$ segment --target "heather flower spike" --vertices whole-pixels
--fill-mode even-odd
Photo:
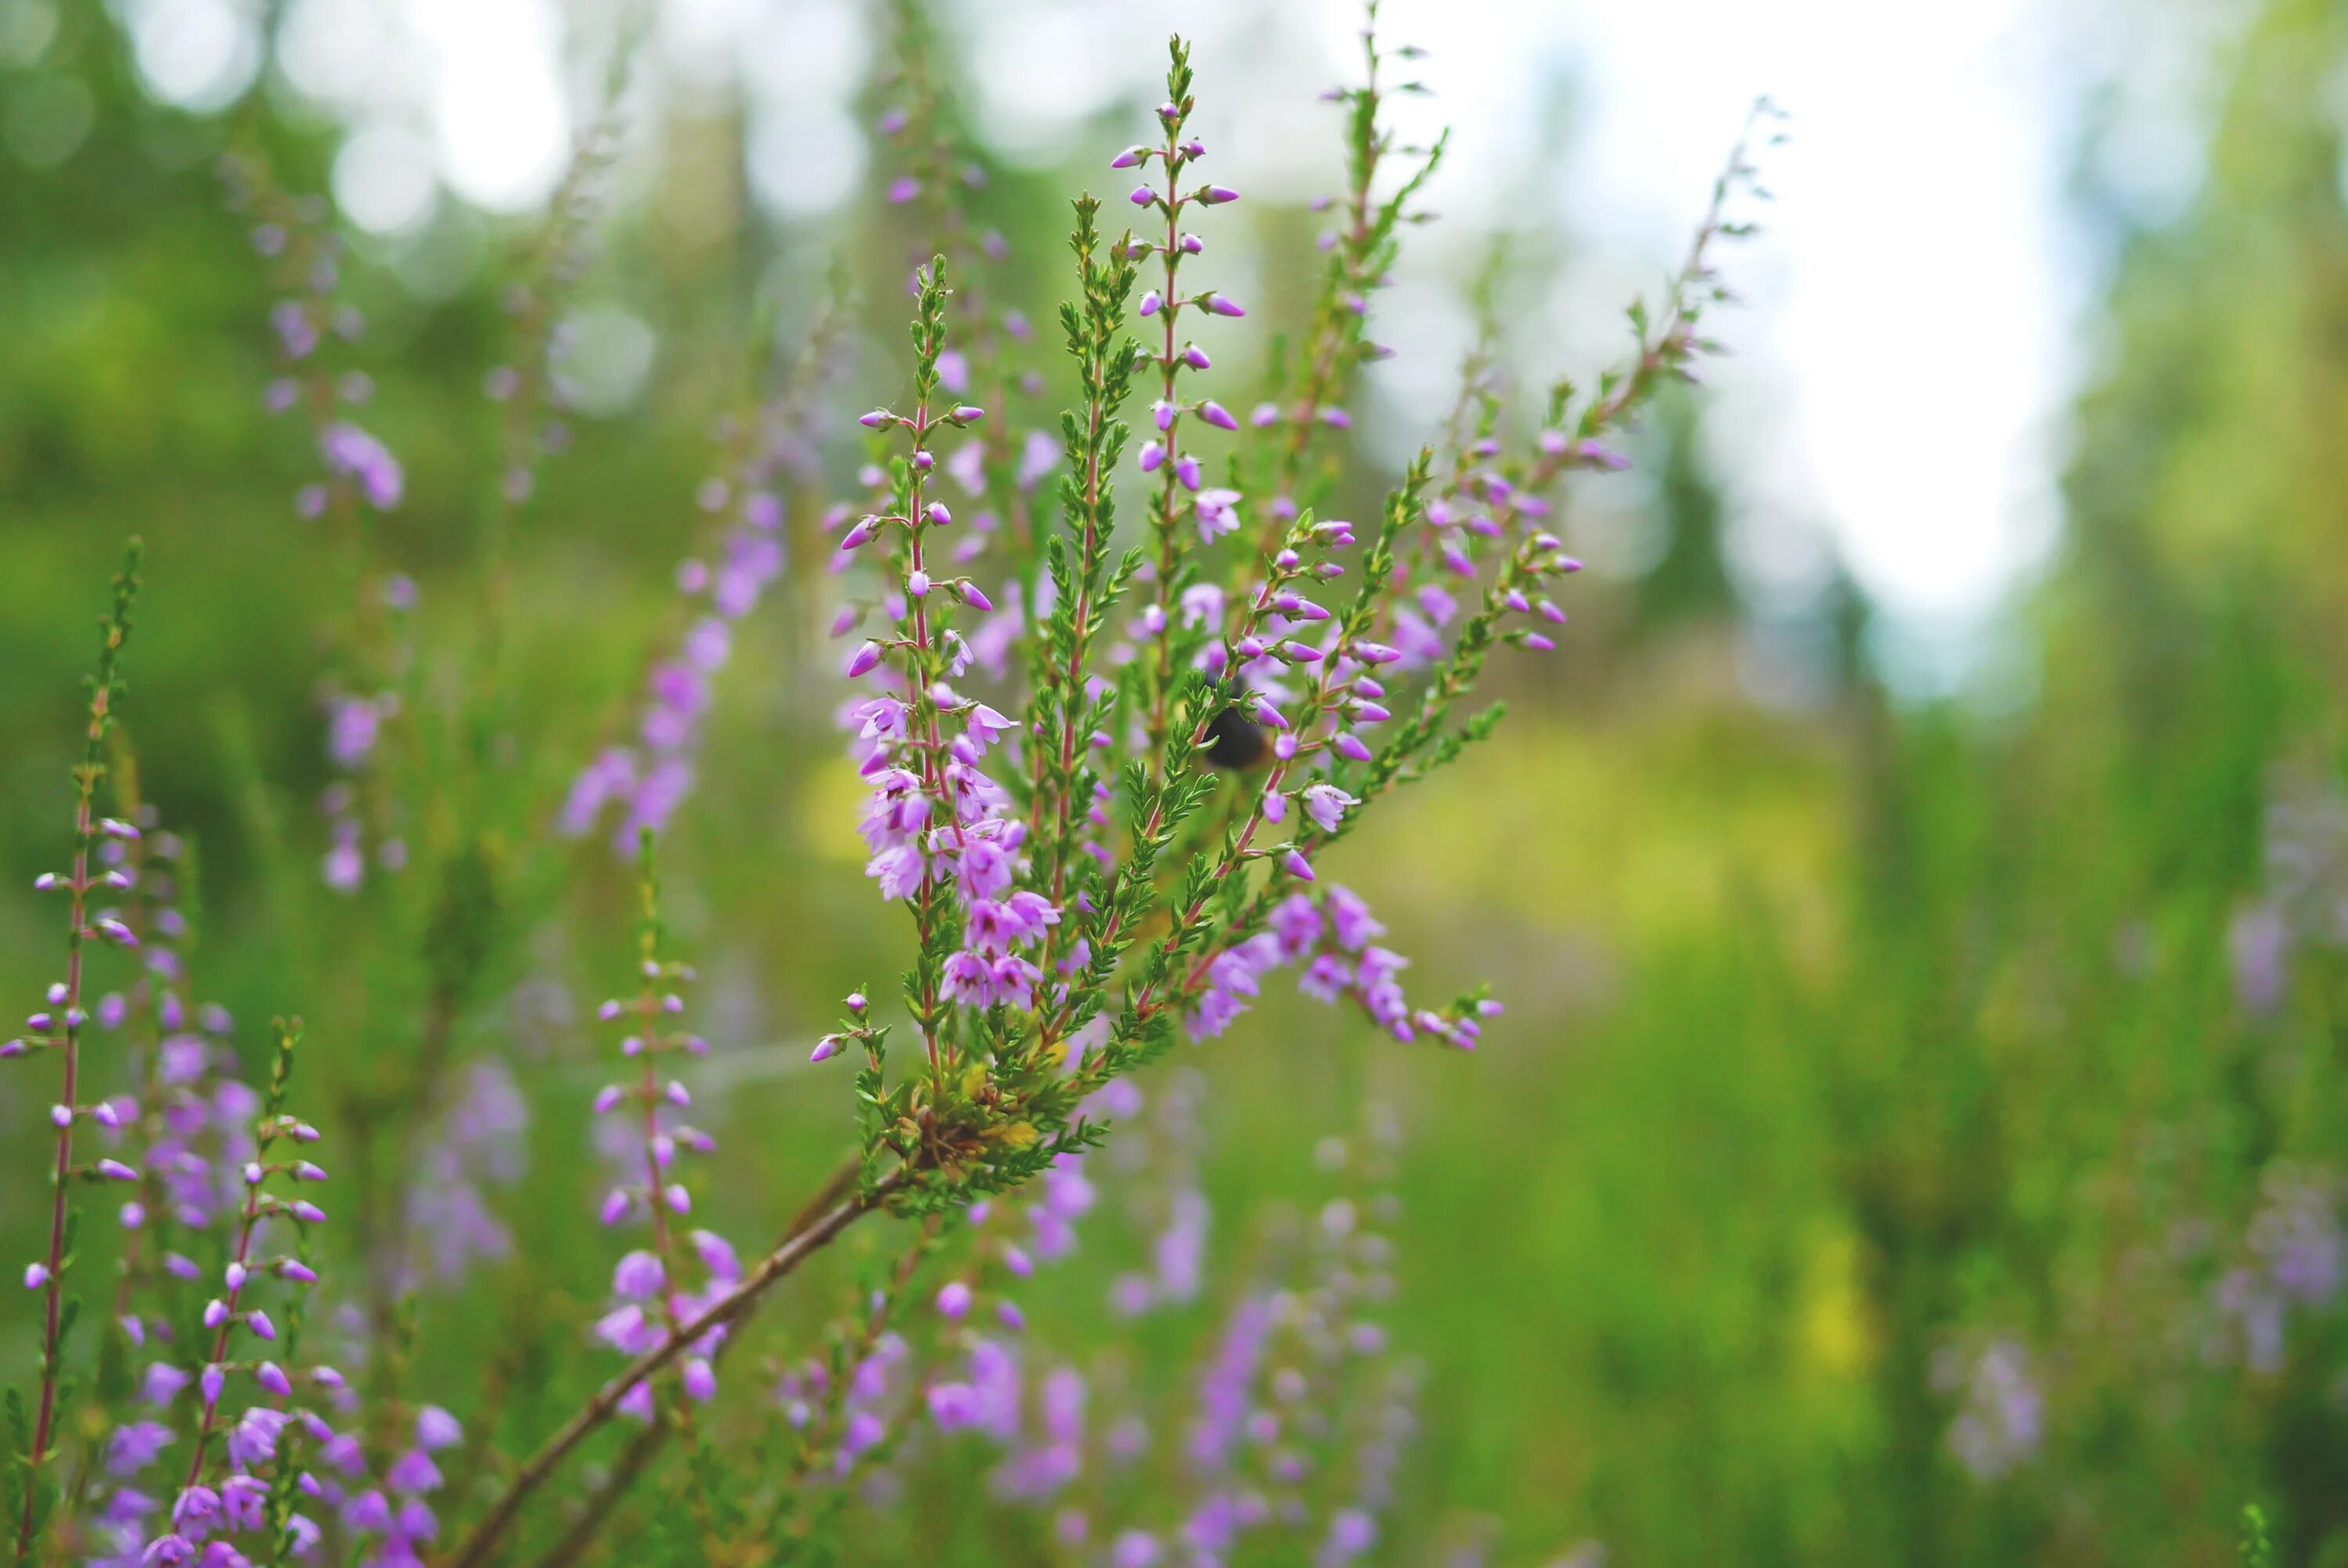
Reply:
[[[287,1095],[301,1037],[301,1023],[280,1020],[269,1085],[251,1130],[252,1158],[243,1169],[243,1194],[220,1294],[204,1310],[203,1371],[186,1470],[170,1505],[167,1529],[145,1542],[141,1562],[191,1562],[218,1563],[273,1560],[285,1537],[303,1534],[294,1500],[322,1489],[304,1467],[304,1443],[316,1442],[331,1452],[337,1440],[330,1425],[313,1412],[297,1419],[288,1404],[297,1396],[300,1369],[292,1360],[314,1272],[303,1260],[312,1253],[309,1231],[322,1217],[314,1204],[291,1198],[275,1183],[319,1180],[316,1167],[280,1146],[304,1143],[307,1126],[287,1112]],[[120,1478],[143,1471],[175,1435],[168,1426],[147,1422],[117,1430],[111,1469]],[[148,1382],[169,1406],[182,1377],[159,1362]],[[279,1281],[285,1327],[283,1332],[261,1299],[264,1279]],[[430,1528],[391,1532],[386,1546],[397,1549],[431,1537]],[[240,1388],[245,1379],[264,1401],[237,1409],[229,1397],[233,1381]],[[303,1379],[330,1392],[340,1381],[321,1367]],[[139,1495],[125,1486],[114,1494],[118,1507]],[[138,1509],[120,1509],[119,1523],[136,1522]],[[263,1272],[263,1251],[284,1255]]]
[[[36,1045],[57,1059],[56,1102],[68,1112],[54,1128],[52,1186],[46,1255],[24,1268],[23,1286],[42,1296],[42,1329],[38,1387],[30,1430],[21,1452],[22,1513],[13,1523],[17,1560],[30,1560],[47,1522],[40,1506],[54,1433],[63,1412],[65,1357],[71,1323],[64,1293],[78,1216],[70,1206],[70,1180],[77,1171],[76,1132],[81,1116],[85,964],[96,917],[88,896],[98,881],[98,848],[108,835],[95,810],[97,790],[108,773],[107,743],[117,723],[116,703],[127,689],[119,662],[132,628],[131,613],[140,584],[141,542],[133,538],[113,585],[111,610],[103,623],[96,673],[90,682],[82,757],[73,772],[75,796],[70,868],[62,884],[67,894],[65,979],[50,991],[51,1010],[28,1020]]]
[[[602,1009],[624,1031],[622,1057],[635,1067],[635,1080],[614,1091],[634,1130],[601,1214],[607,1226],[641,1214],[648,1230],[649,1247],[631,1250],[618,1260],[612,1277],[613,1308],[595,1325],[595,1337],[613,1351],[636,1357],[673,1336],[733,1287],[740,1273],[732,1246],[705,1229],[681,1236],[678,1221],[692,1208],[680,1162],[687,1155],[711,1152],[711,1141],[675,1114],[691,1105],[693,1096],[672,1073],[699,1043],[683,1026],[683,993],[695,978],[690,967],[665,958],[653,835],[647,827],[639,837],[635,994]],[[649,1426],[666,1412],[691,1445],[698,1441],[691,1409],[716,1397],[714,1362],[727,1337],[722,1327],[695,1337],[672,1384],[636,1383],[619,1409]]]
[[[621,809],[611,840],[615,853],[633,856],[641,832],[662,834],[686,800],[695,781],[705,723],[743,627],[784,570],[787,550],[784,485],[807,476],[817,424],[813,405],[835,361],[846,323],[837,305],[827,308],[810,330],[809,341],[771,395],[747,401],[728,422],[716,468],[701,486],[706,533],[677,569],[682,630],[665,653],[650,660],[632,733],[606,743],[577,775],[561,811],[560,826],[568,837],[592,832],[614,804]],[[850,550],[870,536],[860,524],[842,539],[839,548]]]

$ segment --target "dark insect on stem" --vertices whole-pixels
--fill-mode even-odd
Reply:
[[[1249,716],[1234,700],[1221,706],[1208,724],[1208,739],[1201,754],[1215,767],[1232,773],[1247,773],[1263,764],[1271,753],[1266,731]]]

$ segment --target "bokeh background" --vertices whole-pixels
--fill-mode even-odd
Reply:
[[[2348,598],[2348,9],[2330,0],[2079,0],[2036,5],[1392,4],[1384,31],[1430,49],[1406,128],[1457,127],[1452,158],[1374,320],[1399,357],[1372,372],[1354,430],[1363,509],[1447,407],[1487,278],[1510,369],[1535,387],[1617,353],[1625,299],[1659,284],[1753,94],[1795,112],[1764,234],[1728,261],[1747,307],[1717,323],[1734,355],[1645,423],[1632,471],[1578,489],[1561,530],[1588,561],[1559,657],[1504,671],[1513,717],[1482,757],[1399,804],[1343,866],[1436,987],[1490,979],[1511,1009],[1472,1059],[1401,1048],[1288,998],[1185,1055],[1217,1269],[1237,1269],[1266,1213],[1313,1200],[1315,1143],[1391,1103],[1405,1127],[1395,1335],[1428,1369],[1387,1561],[1436,1561],[1471,1538],[1510,1563],[2199,1563],[2230,1562],[2243,1505],[2269,1511],[2283,1563],[2348,1564],[2348,1326],[2342,1317],[2348,825],[2338,723]],[[303,1012],[318,1095],[346,1106],[414,1041],[414,980],[316,881],[325,784],[317,627],[347,589],[336,541],[294,515],[304,443],[262,410],[271,287],[214,169],[239,145],[338,204],[380,429],[408,477],[373,547],[421,584],[424,642],[464,622],[499,430],[479,390],[507,330],[497,307],[629,19],[549,0],[0,0],[0,990],[30,1003],[53,965],[49,913],[25,889],[60,854],[79,678],[122,537],[149,542],[129,720],[147,794],[202,847],[201,984],[247,1022]],[[511,543],[517,776],[561,777],[585,755],[667,617],[720,416],[852,279],[842,409],[898,384],[908,220],[881,199],[895,153],[871,132],[889,20],[853,0],[662,0],[637,44],[594,261],[572,295],[576,420]],[[722,1229],[756,1235],[838,1156],[850,1115],[844,1077],[802,1065],[843,989],[892,973],[903,932],[862,879],[820,573],[801,552],[722,683],[701,791],[663,851],[672,924],[707,977]],[[972,200],[1011,244],[1003,287],[1040,322],[1059,295],[1066,208],[1155,103],[1168,23],[1194,33],[1215,173],[1242,188],[1218,280],[1277,324],[1304,307],[1317,195],[1337,178],[1338,127],[1315,95],[1352,68],[1350,5],[942,4],[947,81],[990,178]],[[527,1157],[488,1190],[520,1245],[423,1313],[418,1358],[451,1387],[582,1326],[609,1263],[580,1193],[593,1053],[582,1010],[625,966],[630,877],[594,841],[524,901],[530,933],[463,1009],[458,1054],[506,1063],[528,1102]],[[1145,1238],[1106,1238],[1037,1308],[1052,1335],[1115,1335],[1174,1365],[1211,1329],[1213,1299],[1120,1331],[1105,1293]],[[33,1253],[37,1094],[1,1074],[0,1255]],[[1000,1561],[1009,1538],[943,1520],[890,1544],[936,1561]],[[822,460],[844,485],[861,451],[836,425]],[[11,1303],[0,1336],[15,1365],[32,1318]],[[468,1329],[497,1309],[522,1326],[506,1346]]]

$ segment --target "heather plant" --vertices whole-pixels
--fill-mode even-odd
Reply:
[[[1059,335],[1073,400],[1052,432],[1018,428],[1045,382],[1032,327],[1006,301],[1016,256],[969,206],[983,183],[920,7],[902,4],[881,128],[903,151],[887,201],[914,219],[910,344],[860,430],[830,416],[846,338],[835,302],[781,372],[757,364],[691,501],[675,601],[590,736],[539,732],[511,666],[513,540],[542,519],[541,470],[568,446],[570,299],[587,273],[616,112],[593,116],[500,303],[505,343],[488,372],[470,604],[434,613],[385,529],[409,493],[391,442],[364,425],[376,386],[331,209],[283,189],[264,152],[240,148],[222,172],[273,289],[267,406],[310,453],[292,512],[333,535],[346,569],[317,626],[326,783],[310,829],[257,812],[256,842],[276,861],[287,986],[320,996],[332,1024],[280,1023],[255,1090],[232,1020],[192,1000],[194,849],[148,805],[120,717],[139,548],[116,582],[73,784],[69,864],[39,884],[67,906],[64,973],[5,1054],[55,1075],[48,1246],[21,1274],[41,1323],[31,1391],[9,1393],[6,1510],[14,1562],[191,1563],[828,1561],[871,1510],[977,1441],[997,1448],[989,1489],[1052,1555],[1133,1568],[1274,1553],[1336,1567],[1375,1553],[1407,1451],[1423,1374],[1377,1319],[1394,1287],[1397,1128],[1385,1117],[1319,1152],[1344,1190],[1264,1236],[1236,1286],[1214,1285],[1193,1086],[1174,1076],[1149,1116],[1136,1081],[1178,1046],[1234,1030],[1281,976],[1395,1044],[1475,1050],[1502,1007],[1480,984],[1431,993],[1365,897],[1323,873],[1368,817],[1492,736],[1503,710],[1478,694],[1497,659],[1551,653],[1573,559],[1550,523],[1569,477],[1624,466],[1619,443],[1662,386],[1694,379],[1756,170],[1740,141],[1663,297],[1633,308],[1625,363],[1523,408],[1482,347],[1444,427],[1390,475],[1349,437],[1374,307],[1446,149],[1401,143],[1386,113],[1416,55],[1364,28],[1361,81],[1338,91],[1345,164],[1302,332],[1270,354],[1245,421],[1214,394],[1250,313],[1218,278],[1218,214],[1242,195],[1210,176],[1189,46],[1178,36],[1148,136],[1107,160],[1130,191],[1075,200]],[[837,718],[860,785],[865,876],[904,926],[900,984],[851,989],[810,1057],[853,1130],[832,1176],[745,1245],[700,1216],[733,1155],[687,1119],[717,1008],[665,917],[656,845],[695,800],[717,685],[778,581],[843,651]],[[492,1347],[481,1388],[435,1387],[418,1371],[422,1313],[489,1266],[561,1267],[499,1194],[519,1181],[547,1065],[489,1003],[520,987],[577,885],[615,875],[582,840],[623,849],[638,897],[630,967],[590,1010],[606,1048],[586,1141],[602,1235],[592,1323],[566,1337],[528,1312],[470,1329]],[[1148,1243],[1106,1304],[1123,1321],[1212,1310],[1178,1389],[1146,1387],[1128,1354],[1030,1355],[1020,1338],[1078,1235],[1117,1214]],[[108,1322],[78,1334],[79,1190],[122,1192]],[[819,1255],[874,1233],[850,1286],[780,1339],[753,1337],[754,1317]],[[324,1062],[333,1112],[304,1121],[287,1099],[296,1061]],[[321,1123],[332,1131],[351,1222],[323,1233]],[[831,498],[824,450],[861,443],[849,502]],[[99,949],[132,967],[98,999]],[[1375,491],[1374,516],[1336,516],[1344,497]]]
[[[2146,207],[2143,105],[2091,105],[2073,172],[2102,299],[2046,576],[1979,638],[2000,679],[1941,702],[1890,675],[1907,630],[1842,578],[1806,610],[1707,398],[1634,349],[1636,430],[1596,385],[1555,419],[1519,389],[1588,238],[1542,210],[1579,165],[1562,127],[1518,169],[1456,396],[1408,345],[1488,236],[1418,226],[1478,147],[1397,134],[1451,67],[1371,40],[1334,107],[1318,204],[1245,170],[1305,161],[1270,67],[1242,89],[1214,51],[1303,38],[1252,7],[1202,15],[1197,104],[1175,139],[1148,108],[1004,70],[1000,46],[1071,24],[1027,8],[850,7],[881,56],[849,91],[870,118],[864,196],[817,220],[765,184],[803,119],[749,57],[742,87],[586,96],[572,169],[541,219],[443,204],[420,231],[383,234],[319,199],[387,142],[308,90],[322,5],[264,7],[282,52],[232,113],[181,113],[153,90],[165,23],[217,7],[0,5],[0,979],[40,1021],[0,1065],[5,1143],[0,1540],[36,1561],[448,1561],[523,1483],[485,1561],[1275,1562],[2336,1564],[2348,1532],[2342,1091],[2341,415],[2340,8],[2287,0],[2189,18],[2240,34],[2168,69],[2212,78],[2181,121],[2173,74],[2147,96],[2168,211]],[[74,871],[84,602],[131,528],[153,563],[97,757],[86,869]],[[642,1378],[630,1371],[837,1209],[911,1166],[899,1185]],[[1592,562],[1473,633],[1514,542],[1544,527]],[[1346,620],[1418,441],[1433,448],[1365,628]],[[320,1143],[263,1127],[278,1014],[304,1020],[289,1107]],[[1053,153],[996,115],[1035,89],[1096,115]],[[261,1194],[330,1214],[260,1214],[234,1286],[252,1165],[309,1158],[331,1181],[266,1170]],[[1869,396],[1938,374],[1893,319]],[[1129,1061],[1052,1123],[1035,1096],[1115,1050]],[[1091,303],[1056,242],[1086,181],[1093,211]],[[1502,693],[1512,716],[1443,769],[1417,763]],[[1477,1060],[1433,1049],[1420,1009],[1485,1030]],[[1432,698],[1449,714],[1384,788],[1381,768]],[[626,396],[609,374],[613,323],[654,357]],[[60,920],[82,930],[77,1007],[60,1002]],[[1137,878],[1137,828],[1162,798],[1173,835]],[[54,1226],[56,1105],[70,1118],[65,1230]],[[524,1468],[602,1389],[612,1395],[544,1470]],[[1442,1005],[1489,974],[1504,1019]],[[927,431],[912,378],[935,346]]]

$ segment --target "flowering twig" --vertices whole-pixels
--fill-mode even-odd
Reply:
[[[1377,38],[1377,0],[1369,0],[1360,35],[1364,59],[1363,81],[1328,95],[1346,108],[1346,188],[1342,201],[1342,224],[1323,233],[1321,243],[1331,253],[1292,381],[1280,384],[1251,413],[1250,425],[1274,433],[1270,451],[1257,465],[1255,485],[1265,512],[1253,555],[1235,559],[1234,569],[1241,571],[1277,549],[1283,526],[1322,500],[1321,486],[1303,493],[1301,482],[1313,439],[1323,429],[1348,429],[1352,421],[1341,403],[1354,366],[1388,356],[1391,351],[1364,337],[1369,294],[1383,284],[1399,250],[1396,230],[1403,222],[1424,222],[1431,216],[1410,207],[1439,167],[1448,143],[1447,129],[1426,149],[1398,149],[1380,116],[1391,91],[1424,92],[1421,83],[1382,86],[1380,69],[1391,56],[1416,61],[1424,53],[1411,45],[1382,51]],[[1416,165],[1383,200],[1375,194],[1381,169],[1396,150],[1416,158]]]
[[[92,851],[101,837],[133,837],[139,829],[128,823],[96,818],[94,804],[117,699],[125,690],[118,661],[131,629],[130,613],[140,580],[141,542],[134,538],[114,583],[112,610],[104,621],[97,671],[92,678],[83,758],[73,771],[76,797],[73,858],[67,875],[45,874],[36,886],[67,893],[67,974],[47,993],[48,1009],[27,1019],[28,1038],[10,1042],[1,1055],[20,1055],[34,1048],[58,1052],[61,1064],[60,1094],[50,1114],[56,1135],[50,1224],[46,1256],[24,1270],[23,1284],[44,1294],[40,1383],[29,1441],[10,1469],[9,1487],[22,1491],[15,1557],[18,1564],[30,1563],[51,1504],[43,1476],[64,1392],[62,1356],[79,1307],[63,1295],[77,1232],[77,1213],[68,1204],[68,1184],[76,1179],[135,1180],[138,1173],[109,1158],[85,1169],[75,1163],[75,1130],[81,1120],[112,1116],[109,1107],[80,1103],[80,1040],[88,1017],[83,1006],[86,944],[93,938],[124,946],[137,940],[128,926],[112,916],[93,914],[88,897],[94,888],[124,886],[118,872],[92,878]]]
[[[577,1560],[597,1539],[604,1522],[648,1467],[675,1427],[671,1423],[655,1421],[633,1439],[561,1540],[538,1560],[538,1568],[560,1568]],[[784,1229],[775,1245],[780,1248],[810,1229],[857,1186],[861,1165],[852,1159],[841,1164]],[[739,1340],[739,1327],[757,1309],[754,1302],[731,1321],[733,1329],[711,1352],[710,1360],[718,1363]]]
[[[911,1173],[900,1170],[883,1177],[869,1193],[858,1193],[839,1202],[813,1225],[768,1255],[733,1288],[631,1363],[552,1437],[511,1477],[486,1513],[449,1557],[449,1568],[475,1568],[486,1562],[522,1506],[586,1438],[612,1419],[632,1390],[665,1368],[695,1342],[712,1331],[733,1324],[772,1287],[857,1221],[879,1208],[911,1182]]]
[[[1220,292],[1206,291],[1186,300],[1178,291],[1182,260],[1204,251],[1204,241],[1181,227],[1186,210],[1235,201],[1237,190],[1210,183],[1184,192],[1177,182],[1205,156],[1205,147],[1186,130],[1195,106],[1189,46],[1178,36],[1169,42],[1169,97],[1156,110],[1163,138],[1159,147],[1135,146],[1112,162],[1115,168],[1159,165],[1165,190],[1145,182],[1129,194],[1134,205],[1163,214],[1163,240],[1126,242],[1126,257],[1138,261],[1156,250],[1162,268],[1162,286],[1141,295],[1139,314],[1161,317],[1159,351],[1151,357],[1160,374],[1160,395],[1150,409],[1158,435],[1141,448],[1141,468],[1161,474],[1152,519],[1153,600],[1144,621],[1153,645],[1147,688],[1145,730],[1153,764],[1162,761],[1176,694],[1174,610],[1190,541],[1182,525],[1186,509],[1195,515],[1200,531],[1211,538],[1235,527],[1229,491],[1202,491],[1201,460],[1179,446],[1183,415],[1194,412],[1205,424],[1228,432],[1238,429],[1237,420],[1212,399],[1188,405],[1179,399],[1179,377],[1209,367],[1209,356],[1193,342],[1177,348],[1177,323],[1185,308],[1234,319],[1246,314],[1242,307]],[[1185,490],[1198,498],[1186,507],[1181,497]]]

